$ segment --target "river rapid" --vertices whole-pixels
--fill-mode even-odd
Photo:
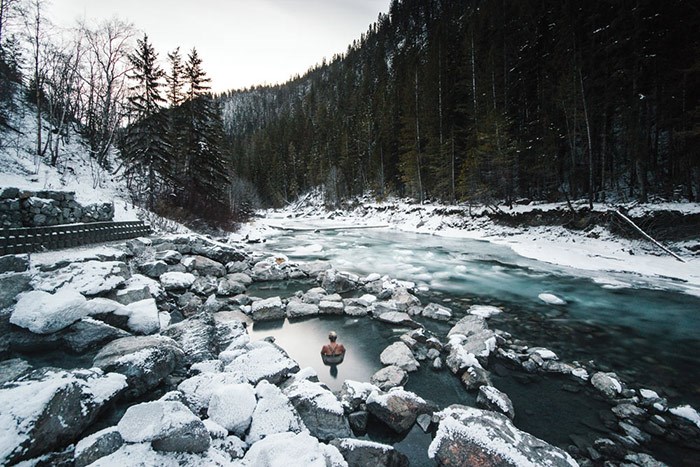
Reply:
[[[666,279],[626,274],[585,271],[557,266],[521,257],[507,247],[481,241],[414,234],[384,228],[376,229],[300,231],[283,231],[268,237],[265,243],[252,246],[256,251],[282,253],[293,261],[329,260],[336,269],[364,275],[375,273],[417,283],[422,304],[434,302],[450,307],[458,320],[472,304],[495,305],[504,312],[489,319],[489,327],[508,332],[528,346],[548,347],[564,361],[592,362],[595,369],[616,372],[630,387],[654,389],[668,399],[671,406],[682,404],[700,405],[700,380],[696,374],[700,364],[700,298],[683,292],[683,285]],[[256,323],[251,331],[254,339],[272,335],[301,365],[315,367],[321,380],[337,391],[345,379],[365,381],[380,368],[379,353],[405,331],[366,318],[324,317],[273,324]],[[516,408],[516,426],[563,448],[572,443],[570,434],[604,430],[597,413],[609,406],[576,391],[561,391],[567,383],[556,378],[536,379],[516,374],[497,366],[493,383],[511,397]],[[444,407],[452,403],[473,404],[474,396],[466,392],[448,371],[437,373],[423,367],[410,377],[406,387]],[[349,350],[345,362],[335,369],[323,366],[318,355],[321,346],[332,328]],[[259,286],[249,291],[251,295],[287,297],[318,284],[311,282],[292,282]],[[422,319],[421,324],[443,339],[451,325]],[[683,454],[662,446],[653,453],[668,462]],[[565,305],[551,305],[537,297],[546,292],[567,301]],[[403,440],[391,440],[409,445],[422,443],[418,435],[410,434]]]

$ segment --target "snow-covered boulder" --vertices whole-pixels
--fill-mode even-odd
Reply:
[[[479,316],[483,318],[489,318],[495,315],[502,313],[501,309],[497,307],[488,305],[472,305],[467,311],[468,314]]]
[[[393,446],[370,441],[351,438],[333,439],[328,445],[336,447],[347,462],[349,466],[374,466],[409,467],[409,460],[404,454],[397,451]]]
[[[237,384],[235,385],[219,385],[213,392],[210,400],[208,412],[209,418],[223,427],[236,436],[243,436],[250,425],[257,402],[254,388],[249,384]]]
[[[489,385],[482,385],[479,389],[476,401],[479,407],[506,415],[509,419],[513,420],[515,416],[513,404],[508,396],[494,387]]]
[[[342,386],[339,394],[339,398],[346,412],[353,412],[360,408],[360,406],[366,402],[366,400],[373,391],[379,391],[380,388],[371,383],[361,382],[350,380],[345,380]]]
[[[469,366],[462,374],[460,378],[461,382],[467,390],[474,390],[484,385],[492,385],[490,373],[481,366]]]
[[[284,267],[286,260],[277,260],[273,257],[268,259],[254,264],[250,275],[253,280],[261,282],[285,280],[290,276]]]
[[[160,330],[160,321],[155,300],[151,298],[124,305],[113,300],[99,297],[88,301],[85,305],[90,316],[96,318],[109,324],[134,333],[143,335],[152,334]]]
[[[65,328],[89,314],[85,306],[86,300],[80,293],[69,287],[65,287],[52,294],[42,291],[30,291],[21,295],[10,317],[11,323],[39,334],[49,334]]]
[[[195,363],[216,358],[219,353],[216,330],[216,325],[213,315],[208,313],[200,313],[168,327],[162,333],[162,335],[172,338],[179,344],[184,352],[184,361],[187,366]]]
[[[452,316],[452,312],[450,308],[434,303],[430,303],[422,310],[422,315],[427,318],[443,321],[448,321]]]
[[[116,426],[104,429],[97,432],[84,438],[77,443],[73,455],[74,457],[75,467],[84,467],[96,461],[117,451],[124,443],[123,439]]]
[[[193,274],[182,272],[165,272],[160,277],[160,281],[163,288],[167,291],[188,290],[192,285],[196,278]]]
[[[243,347],[251,340],[247,332],[247,321],[251,319],[239,311],[222,311],[213,314],[215,324],[217,344],[219,351],[235,347]]]
[[[386,391],[394,387],[403,386],[408,380],[408,372],[405,370],[395,365],[389,365],[379,370],[372,375],[370,379],[371,384],[376,386],[381,390]]]
[[[213,393],[223,387],[230,387],[244,383],[244,379],[241,375],[233,373],[201,373],[182,381],[178,386],[178,390],[183,394],[186,405],[195,413],[199,415],[204,413],[208,410]]]
[[[255,301],[252,305],[252,317],[254,321],[277,320],[284,319],[285,315],[285,310],[281,299],[278,295],[277,297],[271,297],[267,299]]]
[[[163,274],[169,271],[168,265],[165,261],[159,260],[154,261],[150,261],[142,263],[138,267],[139,272],[144,275],[150,278],[157,279]]]
[[[326,442],[335,438],[351,436],[349,424],[344,412],[343,406],[330,390],[321,384],[304,379],[297,379],[282,391],[289,399],[312,436]]]
[[[246,254],[242,251],[232,246],[217,242],[212,241],[200,236],[197,236],[189,240],[189,247],[192,254],[203,256],[220,263],[225,264],[232,262],[238,262],[247,260]]]
[[[344,304],[339,301],[321,300],[318,306],[319,312],[321,314],[329,314],[342,315],[344,312]]]
[[[622,384],[615,373],[596,372],[598,373],[593,374],[591,378],[591,384],[599,391],[607,397],[611,399],[618,397],[621,393],[623,389]]]
[[[97,369],[65,371],[45,368],[31,373],[14,382],[6,383],[0,390],[0,465],[13,464],[21,460],[29,459],[76,441],[79,434],[94,422],[103,406],[115,398],[127,386],[124,376],[112,373],[106,374]]]
[[[311,303],[306,303],[302,301],[294,300],[288,303],[286,307],[286,313],[288,318],[296,318],[301,317],[319,315],[319,306],[315,304]]]
[[[188,272],[197,271],[200,276],[206,276],[223,277],[226,273],[226,268],[222,263],[200,255],[196,255],[192,256],[188,256],[182,259],[181,263],[184,265]]]
[[[105,261],[91,260],[78,263],[72,263],[57,271],[41,273],[36,276],[32,282],[36,290],[41,290],[52,293],[68,284],[74,290],[86,296],[104,295],[122,286],[131,276],[129,268],[123,261]]]
[[[251,446],[241,462],[241,467],[271,467],[292,466],[325,467],[347,467],[348,463],[344,459],[337,448],[321,443],[307,432],[297,433],[282,432],[270,435]]]
[[[491,467],[502,466],[574,466],[578,465],[568,453],[516,428],[508,418],[502,414],[459,405],[454,405],[433,415],[439,420],[438,430],[428,450],[428,456],[442,465],[475,465]]]
[[[250,444],[256,443],[276,433],[293,432],[298,433],[305,428],[303,423],[289,400],[278,387],[265,381],[261,381],[256,387],[256,393],[258,401],[252,416],[251,425],[246,440]]]
[[[144,275],[138,274],[133,274],[125,283],[123,287],[115,290],[108,297],[124,305],[151,298],[159,298],[163,296],[164,291],[159,282]]]
[[[29,255],[25,254],[12,254],[0,256],[0,275],[9,272],[13,272],[18,273],[28,271],[30,262]]]
[[[27,374],[33,370],[33,367],[25,360],[19,358],[7,359],[9,360],[0,361],[0,386],[5,383],[16,379]]]
[[[345,272],[340,272],[333,269],[329,269],[319,274],[318,279],[321,284],[321,287],[329,293],[343,293],[353,291],[359,287],[360,279],[356,274]]]
[[[129,397],[138,397],[156,386],[174,370],[183,357],[183,352],[181,348],[174,340],[164,336],[140,336],[136,337],[128,337],[112,341],[98,352],[93,361],[93,365],[107,371],[119,373],[126,376],[129,387],[125,394]]]
[[[245,352],[240,354],[235,358],[225,367],[225,371],[237,373],[241,375],[249,382],[254,385],[263,380],[276,384],[282,381],[292,374],[299,371],[299,367],[297,363],[289,357],[285,351],[276,345],[265,341],[257,341],[245,345]]]
[[[181,261],[183,257],[181,253],[175,250],[160,250],[162,251],[157,251],[155,255],[155,259],[165,262],[168,265],[173,265],[177,264]]]
[[[303,294],[301,298],[302,302],[312,304],[318,305],[322,300],[325,300],[328,294],[326,290],[320,287],[315,287],[308,290]]]
[[[420,324],[416,323],[410,316],[408,313],[396,311],[390,311],[376,315],[375,314],[375,318],[379,321],[400,326],[408,327],[413,328],[419,328]]]
[[[403,433],[409,430],[415,422],[418,415],[423,414],[432,414],[437,408],[412,392],[406,391],[401,388],[392,388],[387,393],[374,392],[367,398],[367,410],[394,431],[398,433]]]
[[[404,342],[398,341],[400,342],[395,342],[384,349],[380,355],[380,360],[383,365],[394,365],[408,372],[416,371],[420,366],[410,349]]]
[[[67,349],[78,354],[81,354],[88,350],[104,345],[114,340],[121,338],[127,337],[131,334],[123,330],[109,325],[101,321],[90,318],[84,318],[65,329],[59,332],[62,346]]]
[[[207,297],[217,291],[217,282],[215,277],[209,276],[198,276],[195,280],[190,288],[190,291],[202,297]]]
[[[461,319],[452,327],[448,333],[448,338],[454,334],[459,334],[467,337],[471,335],[476,334],[488,329],[488,327],[484,318],[480,316],[468,315]]]
[[[420,307],[421,303],[419,299],[408,291],[405,287],[397,287],[394,291],[391,298],[397,305],[398,311],[407,312],[413,307]]]
[[[229,296],[234,296],[245,292],[247,286],[240,282],[235,279],[233,273],[224,277],[219,278],[216,291],[217,295],[228,297]]]
[[[125,442],[136,443],[150,442],[155,450],[174,452],[202,452],[208,449],[211,441],[208,431],[202,421],[180,402],[166,401],[153,401],[139,404],[129,407],[117,425],[118,430]]]

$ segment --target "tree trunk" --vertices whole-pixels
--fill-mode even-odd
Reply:
[[[587,107],[587,105],[581,70],[579,68],[579,77],[582,95],[582,100],[587,133],[588,147],[588,151],[589,155],[588,160],[589,164],[589,185],[588,189],[589,193],[589,206],[591,210],[593,209],[594,193],[594,169],[593,162],[592,141],[590,123]]]
[[[420,135],[419,112],[419,92],[418,69],[418,65],[416,65],[415,74],[415,114],[416,136],[416,164],[419,198],[420,203],[423,204],[424,198],[421,169],[421,158]]]

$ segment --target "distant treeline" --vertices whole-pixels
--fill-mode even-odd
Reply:
[[[252,181],[264,201],[276,206],[309,188],[324,183],[330,200],[372,189],[380,196],[389,192],[425,199],[490,202],[494,200],[588,198],[592,200],[667,198],[700,200],[700,6],[691,0],[616,0],[584,1],[560,0],[393,0],[389,10],[343,54],[284,85],[231,92],[220,96],[226,135],[236,176]]]

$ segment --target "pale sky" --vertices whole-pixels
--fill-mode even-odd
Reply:
[[[260,84],[274,84],[286,81],[295,74],[302,74],[325,57],[330,60],[334,54],[344,52],[352,41],[359,38],[377,18],[380,12],[387,13],[390,0],[52,0],[47,15],[56,25],[68,27],[73,25],[78,18],[87,18],[88,24],[115,16],[132,23],[139,30],[147,33],[157,52],[162,66],[167,69],[166,54],[179,46],[183,57],[195,46],[203,62],[203,67],[212,81],[212,90],[217,92]]]

